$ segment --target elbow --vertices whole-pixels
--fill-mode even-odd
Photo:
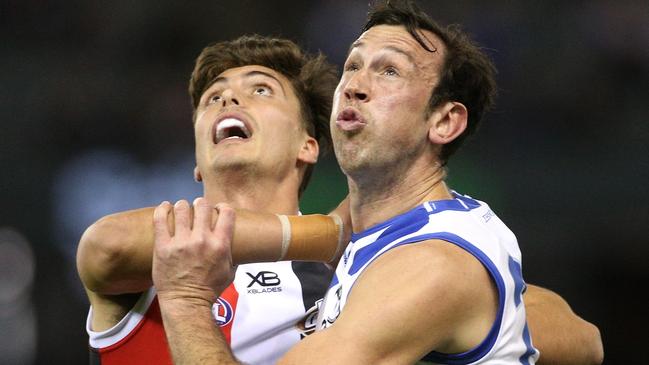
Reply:
[[[589,352],[591,355],[590,362],[587,364],[598,365],[603,364],[604,358],[604,353],[603,344],[600,332],[598,328],[594,325],[589,323],[589,331],[588,346]]]
[[[113,225],[109,217],[105,217],[100,219],[87,228],[80,239],[77,251],[77,269],[81,280],[86,288],[91,291],[99,293],[104,293],[110,290],[111,275],[117,270],[125,254],[125,249],[117,238],[115,233],[112,229]]]

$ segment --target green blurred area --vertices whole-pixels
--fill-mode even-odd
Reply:
[[[471,196],[497,206],[505,206],[506,200],[502,195],[502,187],[498,183],[498,179],[493,170],[476,164],[474,159],[469,157],[455,156],[447,168],[448,174],[447,185],[459,193]],[[337,203],[348,194],[346,178],[340,169],[333,155],[322,158],[316,167],[310,183],[301,200],[301,210],[303,214],[316,213],[325,213],[336,207]]]
[[[332,153],[322,158],[314,170],[311,182],[305,191],[300,203],[301,210],[303,214],[318,213],[326,213],[335,208],[340,201],[347,195],[347,184],[345,176],[341,171]]]

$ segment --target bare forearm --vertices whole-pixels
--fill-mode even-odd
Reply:
[[[86,287],[92,291],[108,295],[139,292],[151,286],[151,267],[154,235],[153,230],[153,208],[143,208],[110,215],[99,220],[86,230],[79,244],[77,259],[79,273]],[[284,238],[283,226],[279,218],[274,214],[237,210],[237,220],[232,247],[233,263],[238,264],[257,262],[272,262],[282,258],[282,245]],[[339,207],[341,220],[346,228],[341,239],[338,230],[332,223],[331,219],[320,215],[296,216],[291,217],[293,242],[304,242],[301,246],[294,246],[283,259],[318,261],[329,262],[336,253],[342,251],[339,246],[349,234],[348,214],[343,213],[344,208]],[[168,217],[168,223],[171,228],[174,224],[174,217],[171,213]]]
[[[209,304],[182,300],[168,301],[161,299],[160,304],[164,326],[174,364],[182,365],[186,364],[197,365],[211,365],[240,364],[233,355],[223,335],[214,323]]]
[[[524,297],[527,315],[527,320],[534,345],[542,353],[537,364],[548,365],[568,365],[601,364],[603,360],[603,348],[600,334],[597,327],[576,315],[565,300],[555,293],[546,289],[530,285]]]
[[[232,258],[234,264],[242,264],[256,262],[271,262],[281,260],[293,260],[331,262],[336,259],[336,254],[342,251],[341,247],[346,243],[351,231],[351,226],[349,222],[348,213],[344,213],[346,206],[344,202],[333,213],[336,217],[314,214],[302,216],[287,216],[283,223],[281,218],[274,214],[254,212],[248,210],[236,209],[237,217],[232,245]],[[173,217],[170,216],[169,224],[173,226]]]

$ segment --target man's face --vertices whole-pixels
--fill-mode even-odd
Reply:
[[[308,137],[302,125],[299,103],[289,80],[281,74],[266,67],[255,65],[250,65],[225,70],[202,95],[196,111],[195,131],[197,167],[204,180],[215,174],[220,174],[232,169],[250,171],[252,175],[259,174],[288,174],[287,169],[294,168],[301,143]]]
[[[343,74],[335,93],[330,126],[337,158],[343,170],[349,174],[370,167],[388,167],[397,164],[429,147],[427,136],[428,126],[426,110],[433,87],[437,84],[445,50],[440,40],[430,32],[424,31],[420,33],[437,51],[432,53],[426,50],[401,26],[380,25],[373,27],[364,33],[354,43],[345,64]]]

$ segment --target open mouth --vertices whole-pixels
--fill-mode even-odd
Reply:
[[[251,134],[247,127],[241,120],[234,118],[227,118],[220,121],[217,125],[215,129],[214,136],[214,143],[217,144],[225,140],[232,139],[240,139],[242,140],[250,138]]]

